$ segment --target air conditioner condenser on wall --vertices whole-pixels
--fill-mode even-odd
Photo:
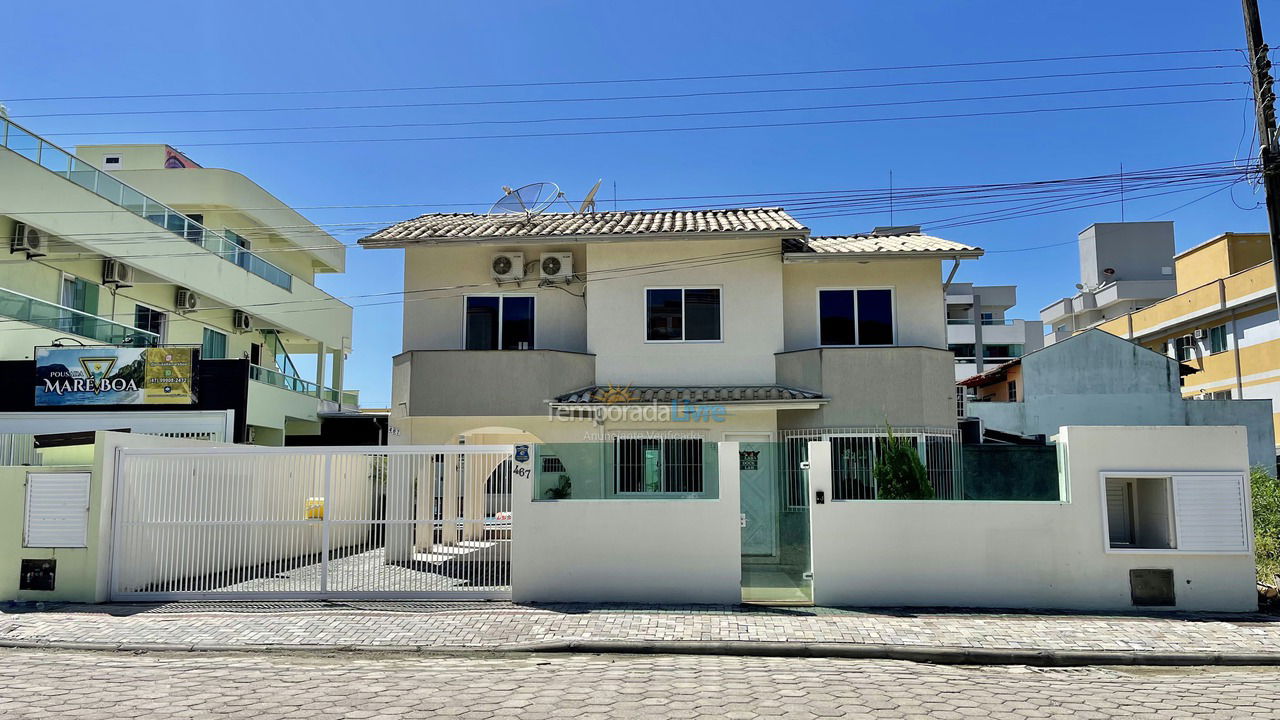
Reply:
[[[518,281],[524,278],[525,261],[523,252],[503,252],[494,254],[491,259],[490,269],[492,278],[499,282]]]
[[[553,253],[542,253],[539,263],[542,283],[569,282],[574,279],[573,260],[572,252],[555,252]]]

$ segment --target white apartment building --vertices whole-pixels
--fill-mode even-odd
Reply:
[[[955,355],[955,380],[962,380],[1041,348],[1044,342],[1044,327],[1042,322],[1007,318],[1006,313],[1017,304],[1016,286],[976,286],[971,283],[952,283],[946,287],[945,297],[948,346]]]
[[[1078,235],[1080,278],[1075,294],[1064,298],[1042,309],[1039,316],[1048,329],[1045,343],[1050,344],[1101,323],[1141,309],[1173,295],[1177,291],[1173,260],[1175,248],[1173,222],[1147,222],[1094,223]]]
[[[125,419],[177,409],[233,411],[235,441],[279,445],[288,437],[317,435],[324,415],[356,408],[356,394],[343,391],[343,363],[351,348],[352,309],[315,285],[317,274],[344,271],[344,245],[250,179],[232,170],[201,167],[181,152],[163,144],[81,146],[71,154],[13,122],[0,118],[0,230],[10,249],[0,267],[0,366],[8,384],[23,388],[0,411],[41,412],[110,411],[109,429],[131,426]],[[191,380],[196,400],[172,408],[129,399],[113,406],[103,394],[44,407],[29,389],[43,372],[41,358],[83,346],[118,369],[141,347],[199,348]],[[300,356],[307,356],[308,372],[298,371]]]

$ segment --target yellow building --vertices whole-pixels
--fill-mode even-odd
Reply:
[[[1177,294],[1152,305],[1098,324],[1098,328],[1174,357],[1197,370],[1183,378],[1183,396],[1191,398],[1236,399],[1269,399],[1279,408],[1280,390],[1280,323],[1277,318],[1274,274],[1268,237],[1265,233],[1225,233],[1175,256]],[[1273,409],[1273,422],[1280,438],[1280,416]]]
[[[123,350],[160,346],[199,347],[200,373],[193,381],[204,386],[194,410],[235,411],[234,440],[269,445],[285,444],[287,438],[318,435],[323,418],[357,408],[358,397],[344,388],[344,359],[351,349],[352,308],[315,285],[317,275],[345,270],[345,246],[250,179],[232,170],[202,167],[174,148],[163,144],[82,146],[70,153],[0,115],[0,231],[8,250],[0,264],[0,379],[23,390],[5,411],[50,410],[30,404],[31,364],[51,347],[90,347],[95,354],[132,357]],[[137,408],[111,407],[94,397],[95,406],[71,409],[127,412]]]

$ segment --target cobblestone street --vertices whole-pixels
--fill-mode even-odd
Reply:
[[[1280,653],[1280,618],[1261,616],[1195,615],[1099,615],[818,608],[760,608],[744,606],[616,606],[566,605],[532,606],[503,603],[276,603],[179,603],[144,606],[73,606],[42,612],[0,613],[0,642],[199,646],[334,645],[389,648],[408,647],[499,649],[546,642],[592,640],[817,642],[932,647],[1100,651]]]
[[[671,656],[556,656],[422,657],[383,655],[138,654],[0,650],[0,717],[11,718],[315,718],[516,717],[526,720],[549,718],[724,718],[785,717],[792,720],[840,716],[960,718],[1274,717],[1280,698],[1280,669],[1036,669],[1021,667],[954,667],[878,661]]]

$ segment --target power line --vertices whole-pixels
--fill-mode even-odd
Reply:
[[[169,110],[140,110],[43,113],[19,115],[15,116],[23,119],[36,118],[141,115],[198,114],[261,112],[289,112],[345,110],[483,106],[677,99],[806,92],[822,92],[998,82],[1004,82],[1166,72],[1179,72],[1230,69],[1238,69],[1238,65],[1205,65],[1184,67],[1135,69],[1016,76],[1008,77],[915,81],[888,83],[798,88],[776,88],[708,91],[603,97],[506,99],[498,100],[442,101],[419,103],[375,104],[260,108],[185,108]]]
[[[1222,48],[1118,53],[1010,59],[948,63],[770,72],[586,80],[536,81],[513,83],[495,83],[384,87],[305,90],[195,92],[31,97],[25,98],[11,98],[9,102],[122,99],[211,97],[369,93],[471,89],[488,89],[590,85],[721,80],[892,71],[952,68],[1083,60],[1186,55],[1239,52],[1240,48]]]
[[[1087,189],[1085,196],[1109,193],[1114,189],[1117,175],[1113,174],[1037,181],[980,185],[939,186],[895,189],[895,200],[899,207],[909,210],[1022,203],[1027,198],[1048,197],[1041,203],[1073,199],[1083,195],[1076,188]],[[869,191],[811,192],[806,196],[790,192],[786,209],[800,220],[874,213],[882,210],[887,199],[884,190]],[[1159,186],[1221,180],[1227,178],[1234,182],[1248,172],[1228,163],[1203,163],[1128,172],[1127,179],[1131,187],[1138,189],[1151,185]],[[158,227],[155,231],[90,232],[54,234],[54,238],[93,237],[101,244],[142,245],[153,238],[184,247],[194,239]],[[201,256],[214,252],[206,249],[160,254],[153,249],[141,255],[115,254],[115,258]],[[262,248],[251,252],[261,255],[283,252],[314,252],[316,248],[300,247]],[[276,226],[255,229],[235,228],[238,234],[274,233],[293,226]],[[387,226],[386,220],[352,223],[334,223],[356,228],[374,229]],[[1003,212],[999,209],[944,218],[939,223]],[[63,212],[78,213],[84,211],[43,211],[44,214]],[[355,244],[338,242],[344,249]],[[19,215],[23,214],[7,210],[7,214]],[[130,212],[122,208],[111,212]],[[89,255],[98,254],[87,249]]]
[[[1147,85],[948,98],[932,98],[900,101],[717,111],[685,111],[674,113],[587,116],[434,122],[257,127],[241,128],[210,128],[155,130],[129,130],[44,133],[45,137],[141,134],[197,134],[364,129],[378,129],[491,125],[513,125],[564,122],[589,122],[720,116],[855,109],[940,103],[982,101],[1145,90],[1250,85],[1247,81],[1205,82]]]
[[[185,144],[183,148],[202,147],[381,143],[396,143],[440,141],[510,139],[622,135],[742,129],[826,126],[922,120],[937,120],[1003,116],[1129,108],[1186,105],[1228,102],[1238,102],[1240,97],[1191,100],[1112,104],[1073,107],[908,116],[811,121],[679,127],[525,133],[420,137],[287,140],[213,142]]]

